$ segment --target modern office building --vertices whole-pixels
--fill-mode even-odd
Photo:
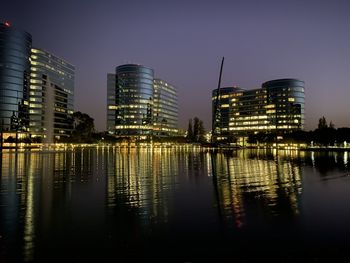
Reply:
[[[234,137],[245,137],[252,133],[264,132],[268,133],[272,132],[282,134],[296,130],[301,130],[304,126],[304,107],[305,103],[304,86],[304,82],[296,79],[278,79],[263,83],[261,89],[246,90],[234,88],[226,88],[220,89],[220,95],[218,100],[216,96],[218,90],[214,90],[212,94],[214,123],[216,128],[213,135],[216,140],[227,140],[229,136]],[[217,100],[218,102],[217,110],[215,110]],[[229,116],[229,120],[227,123],[227,116]]]
[[[154,79],[154,98],[153,121],[153,134],[159,136],[173,136],[177,135],[178,131],[178,101],[176,88],[170,84],[163,80],[159,79]]]
[[[113,134],[115,132],[116,118],[116,74],[114,73],[110,73],[108,74],[107,75],[107,130],[108,132]]]
[[[53,135],[57,140],[62,136],[69,136],[73,128],[74,95],[74,73],[75,69],[73,65],[62,59],[46,51],[33,47],[31,57],[31,68],[29,108],[30,119],[29,130],[32,136],[44,136],[48,141],[52,141]]]
[[[212,113],[213,123],[216,136],[217,134],[216,140],[229,140],[233,133],[229,131],[230,116],[231,110],[232,112],[231,105],[231,101],[243,90],[238,87],[224,87],[220,89],[220,94],[218,98],[217,95],[218,90],[216,89],[212,91]]]
[[[152,135],[159,136],[168,136],[176,134],[178,118],[177,99],[177,93],[175,88],[168,83],[162,80],[154,78],[154,70],[141,65],[133,64],[127,64],[116,67],[116,74],[107,74],[107,129],[109,133],[114,134],[119,137],[132,137],[138,139],[145,139]]]
[[[0,22],[0,127],[5,131],[22,131],[24,132],[28,130],[29,122],[28,108],[29,98],[30,57],[32,41],[32,38],[30,34],[24,31],[15,28],[8,22]]]

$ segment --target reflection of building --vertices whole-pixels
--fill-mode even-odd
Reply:
[[[28,110],[29,90],[30,60],[29,61],[32,41],[31,35],[27,32],[16,29],[7,22],[4,23],[0,22],[0,125],[5,130],[12,130],[27,131],[29,122]]]
[[[247,152],[239,152],[240,156],[236,158],[229,157],[222,154],[212,155],[212,167],[217,196],[221,212],[227,219],[232,220],[237,227],[242,226],[246,221],[246,217],[249,213],[247,204],[261,200],[261,204],[256,204],[265,207],[261,210],[267,212],[275,216],[287,213],[296,214],[299,212],[298,203],[298,199],[301,189],[301,171],[300,167],[293,165],[292,160],[277,163],[273,161],[258,158],[258,155],[248,157],[244,156]],[[261,154],[266,158],[266,152]]]
[[[131,64],[127,64],[116,67],[116,74],[107,74],[107,128],[110,133],[119,136],[131,136],[143,139],[150,135],[172,135],[176,132],[178,115],[177,108],[177,93],[175,88],[164,81],[158,79],[154,79],[154,70],[140,65]]]
[[[167,221],[168,213],[168,198],[176,184],[177,177],[179,173],[178,167],[179,157],[176,150],[168,148],[160,148],[151,150],[147,149],[125,149],[114,149],[106,154],[106,170],[108,175],[107,180],[107,204],[112,210],[116,207],[121,207],[126,206],[130,209],[137,209],[144,223],[146,223],[150,220],[163,221]]]
[[[29,110],[30,114],[30,132],[35,135],[45,135],[58,137],[70,135],[73,127],[72,115],[73,113],[74,91],[74,66],[44,50],[33,48],[31,58],[31,77]]]
[[[215,133],[217,139],[227,139],[227,136],[244,137],[252,133],[263,132],[272,132],[277,130],[283,133],[295,130],[303,129],[304,125],[304,82],[296,79],[279,79],[263,83],[261,89],[245,90],[234,88],[226,88],[220,89],[220,94],[218,104],[218,111],[215,118],[217,122]],[[215,106],[217,89],[212,93],[213,109]]]

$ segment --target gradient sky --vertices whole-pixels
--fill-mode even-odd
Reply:
[[[11,21],[14,26],[25,30],[33,35],[33,46],[44,49],[76,65],[75,109],[85,112],[94,117],[97,130],[104,130],[106,123],[106,74],[114,71],[116,66],[127,63],[143,64],[154,69],[156,77],[164,79],[178,88],[179,100],[180,127],[186,128],[189,118],[196,116],[204,120],[206,128],[210,129],[211,117],[211,90],[217,87],[221,57],[225,56],[222,86],[237,85],[246,89],[258,88],[265,81],[278,78],[298,78],[305,81],[306,105],[306,129],[315,129],[320,117],[325,116],[328,121],[332,120],[336,127],[350,126],[349,102],[350,98],[350,1],[332,0],[289,0],[256,0],[228,1],[136,0],[111,1],[95,0],[26,1],[12,0],[1,3],[0,19]]]

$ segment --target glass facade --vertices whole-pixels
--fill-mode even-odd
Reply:
[[[232,134],[229,131],[229,126],[231,109],[230,105],[231,101],[239,91],[243,91],[237,87],[224,87],[220,89],[219,99],[217,99],[217,94],[218,90],[216,89],[212,91],[212,117],[214,121],[213,123],[215,124],[214,131],[215,134],[219,135],[218,140],[228,140]]]
[[[32,38],[30,34],[24,31],[19,30],[13,27],[7,22],[4,23],[0,22],[0,124],[3,130],[12,131],[27,131],[29,124],[29,111],[28,113],[29,95],[30,55],[32,42]]]
[[[123,136],[135,136],[144,137],[152,134],[153,126],[152,118],[153,114],[152,110],[153,108],[153,96],[154,98],[153,85],[154,73],[152,69],[140,65],[130,64],[118,66],[116,69],[116,74],[115,111],[115,134]]]
[[[231,88],[223,88],[219,98],[219,107],[221,114],[220,118],[216,117],[217,129],[213,132],[217,140],[227,139],[227,136],[242,137],[249,135],[251,133],[277,131],[281,133],[285,133],[295,130],[300,130],[304,128],[304,107],[305,103],[304,86],[304,82],[296,79],[279,79],[263,83],[261,89],[247,90]],[[217,89],[212,92],[213,110],[215,107],[216,97]],[[229,121],[226,120],[229,115]],[[213,112],[213,119],[215,117]]]
[[[178,129],[178,101],[176,88],[163,80],[159,79],[154,79],[154,105],[153,116],[154,124],[153,122],[154,130],[154,135],[163,136],[173,136],[177,135]]]
[[[127,64],[116,67],[116,74],[107,74],[107,129],[109,133],[122,137],[135,137],[138,139],[146,139],[148,135],[165,136],[171,136],[177,134],[178,117],[177,98],[177,92],[174,86],[160,79],[154,79],[154,70],[140,65],[131,64]]]
[[[74,95],[74,66],[46,51],[36,48],[32,48],[31,61],[30,96],[29,102],[30,124],[30,132],[34,135],[49,137],[50,140],[54,136],[57,138],[70,135],[73,127]]]
[[[107,130],[110,134],[115,132],[116,118],[116,75],[111,73],[110,73],[108,74],[107,75]]]

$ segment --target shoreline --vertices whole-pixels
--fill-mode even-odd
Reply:
[[[291,150],[304,151],[327,152],[341,152],[350,151],[350,147],[323,146],[304,146],[300,147],[294,146],[281,146],[276,148],[276,146],[234,146],[230,146],[220,145],[222,146],[203,145],[196,143],[146,143],[142,142],[140,143],[127,143],[111,144],[107,143],[89,144],[83,143],[79,144],[75,143],[41,144],[42,143],[32,144],[8,145],[1,147],[0,151],[5,150],[33,150],[62,149],[86,148],[91,147],[103,147],[126,148],[162,148],[185,147],[193,147],[206,149],[211,150],[277,150]]]

